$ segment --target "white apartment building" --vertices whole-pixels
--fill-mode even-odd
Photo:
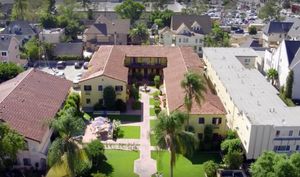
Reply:
[[[300,150],[300,122],[299,118],[300,112],[300,108],[295,107],[291,108],[286,106],[284,102],[277,96],[278,92],[264,77],[256,68],[254,64],[258,57],[256,52],[252,49],[248,48],[203,48],[203,58],[206,65],[206,74],[210,79],[227,112],[226,123],[229,128],[236,131],[243,145],[247,159],[255,159],[265,151],[273,150],[278,153],[282,152],[287,153]]]

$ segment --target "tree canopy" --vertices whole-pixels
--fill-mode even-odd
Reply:
[[[5,123],[1,123],[0,121],[0,171],[2,171],[9,167],[9,165],[12,165],[13,160],[15,160],[18,151],[23,149],[25,146],[25,141],[24,137],[19,134],[15,131],[10,129]]]
[[[220,28],[219,24],[215,23],[213,25],[212,32],[211,30],[210,34],[206,35],[204,39],[204,45],[207,47],[229,47],[230,45],[230,37],[228,33],[224,31]]]
[[[264,20],[271,20],[275,19],[276,20],[280,20],[280,10],[281,10],[279,6],[277,5],[276,1],[272,0],[268,1],[267,1],[264,5],[259,11],[258,17]]]
[[[137,20],[139,19],[145,9],[145,8],[141,3],[133,1],[134,0],[126,0],[121,4],[116,6],[115,9],[116,12],[121,18],[126,19],[130,19],[131,24],[132,24]]]
[[[170,26],[171,20],[172,15],[173,17],[174,12],[170,10],[167,9],[163,11],[156,10],[151,12],[149,18],[149,20],[152,26],[154,23],[158,25],[159,29],[160,28],[167,26]],[[158,23],[159,20],[162,23]]]
[[[22,67],[16,64],[11,62],[5,63],[1,62],[3,63],[0,63],[0,83],[6,81],[15,77],[24,70]]]
[[[143,44],[147,42],[149,38],[149,33],[147,28],[145,24],[140,23],[138,24],[133,28],[129,31],[129,35],[133,44]]]
[[[300,154],[298,153],[294,153],[289,157],[285,154],[278,154],[274,152],[264,152],[252,165],[251,163],[250,171],[253,177],[278,176],[276,177],[288,177],[292,176],[295,177],[299,177],[300,175],[299,171],[300,167],[300,160]]]

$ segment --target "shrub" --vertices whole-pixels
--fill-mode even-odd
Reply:
[[[285,96],[286,98],[290,98],[292,97],[292,93],[294,78],[294,74],[292,70],[289,72],[289,74],[286,81]]]
[[[224,162],[228,167],[230,169],[239,169],[239,168],[243,162],[243,155],[242,153],[237,151],[234,151],[229,153],[224,156]]]
[[[130,90],[130,96],[135,100],[139,100],[139,89],[135,86],[137,85],[133,84]]]
[[[257,30],[255,26],[252,26],[248,28],[249,34],[252,35],[256,35],[257,34]]]
[[[153,94],[153,98],[155,99],[159,99],[160,92],[159,91],[155,91]]]
[[[235,151],[242,152],[243,148],[242,150],[242,144],[240,140],[241,139],[236,138],[234,139],[227,139],[221,143],[221,149],[225,154],[230,153]]]
[[[216,173],[218,168],[218,165],[214,162],[211,160],[208,161],[203,164],[205,173],[206,173],[207,177],[216,177]]]
[[[18,65],[14,64],[16,63],[9,62],[7,63],[0,63],[0,83],[6,81],[15,77],[20,73],[23,72],[24,69]]]
[[[135,101],[134,103],[133,101],[132,108],[134,110],[140,110],[141,108],[141,102],[139,101]]]
[[[154,83],[156,88],[159,89],[160,85],[160,76],[158,75],[157,74],[154,78]]]
[[[232,130],[228,130],[227,132],[226,139],[233,139],[237,138],[236,131]]]
[[[121,99],[117,99],[116,104],[116,109],[120,111],[121,112],[126,112],[127,108],[127,107],[126,103],[122,100]]]
[[[109,110],[113,110],[115,107],[116,98],[116,94],[114,88],[112,86],[108,86],[104,88],[103,94],[103,98],[105,107]]]
[[[161,111],[161,107],[160,106],[158,107],[155,106],[154,109],[156,115],[158,115]]]
[[[94,111],[95,110],[103,110],[106,108],[103,106],[104,105],[99,102],[97,103],[93,106]]]

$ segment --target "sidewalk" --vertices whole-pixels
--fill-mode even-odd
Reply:
[[[141,122],[141,129],[140,148],[139,146],[140,152],[140,158],[134,161],[134,172],[140,176],[141,177],[151,177],[151,175],[157,172],[156,165],[156,161],[152,159],[151,158],[151,152],[152,148],[150,144],[150,116],[149,109],[150,111],[149,98],[150,98],[148,94],[142,92],[141,95],[141,100],[143,103],[143,122]]]

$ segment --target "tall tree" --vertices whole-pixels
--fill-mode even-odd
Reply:
[[[59,117],[53,120],[50,125],[54,130],[59,133],[59,137],[54,140],[49,149],[48,156],[48,164],[51,168],[46,176],[56,176],[59,171],[59,174],[64,166],[65,173],[69,176],[74,177],[80,170],[82,163],[89,165],[89,161],[85,152],[86,151],[81,150],[79,146],[82,143],[73,138],[73,137],[78,135],[82,133],[84,128],[84,123],[82,119],[76,116],[75,117],[76,109],[74,108],[69,108]]]
[[[5,124],[0,122],[0,171],[2,171],[8,168],[8,164],[13,164],[8,161],[13,162],[16,158],[17,152],[25,147],[25,141],[23,136],[19,135],[16,131],[12,130]]]
[[[15,2],[13,6],[12,13],[12,17],[15,21],[17,19],[20,20],[24,20],[26,16],[26,14],[28,10],[28,0],[15,0]]]
[[[121,4],[116,6],[115,9],[116,12],[121,18],[126,19],[130,19],[131,24],[132,24],[137,20],[138,20],[145,9],[145,8],[141,3],[133,1],[134,0],[126,0]]]
[[[147,28],[144,24],[140,23],[138,24],[133,28],[129,31],[129,35],[133,44],[137,45],[137,44],[139,45],[147,42],[149,38],[149,33]]]
[[[268,79],[270,79],[273,86],[275,83],[275,82],[278,78],[278,73],[276,69],[272,68],[271,68],[267,71],[267,75]]]
[[[276,20],[280,20],[280,10],[281,10],[279,6],[277,5],[276,1],[272,0],[268,0],[270,1],[267,1],[264,5],[259,11],[258,17],[264,20],[271,20],[275,19]]]
[[[173,112],[169,115],[168,116],[166,112],[161,112],[158,116],[158,122],[154,128],[154,132],[158,146],[163,149],[168,149],[170,152],[170,171],[171,177],[173,177],[173,169],[175,165],[176,161],[176,154],[191,155],[194,151],[197,145],[197,140],[193,133],[185,131],[184,128],[184,124],[186,117],[186,115],[182,113],[178,112]]]
[[[184,100],[184,104],[188,114],[187,125],[189,128],[189,114],[191,111],[193,105],[193,101],[194,101],[199,105],[197,106],[201,106],[201,103],[204,99],[203,92],[206,92],[206,88],[204,79],[199,74],[192,72],[188,72],[184,75],[184,79],[181,82],[181,86],[184,90],[185,94]]]
[[[214,22],[212,30],[209,34],[205,36],[204,41],[204,45],[207,47],[229,47],[230,45],[230,37],[228,33],[224,31],[220,28],[219,24],[215,23]]]
[[[294,79],[294,74],[292,69],[289,73],[289,74],[286,80],[285,95],[286,98],[292,98],[293,85]]]

